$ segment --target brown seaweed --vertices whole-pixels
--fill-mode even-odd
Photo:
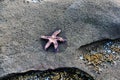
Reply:
[[[103,71],[100,69],[102,66],[102,69],[106,67],[104,65],[107,63],[111,64],[109,65],[115,64],[118,59],[119,59],[120,55],[120,38],[118,39],[113,40],[109,39],[101,40],[95,42],[89,43],[91,44],[84,45],[79,48],[80,53],[80,57],[82,54],[82,58],[80,59],[84,59],[83,60],[88,62],[86,63],[90,66],[93,66],[95,71],[99,73],[99,72]]]
[[[26,72],[18,73],[12,73],[4,76],[0,78],[0,80],[94,80],[94,78],[92,76],[85,72],[77,68],[71,67],[72,68],[68,67],[62,67],[64,68],[51,69],[40,71],[42,70],[31,70]]]

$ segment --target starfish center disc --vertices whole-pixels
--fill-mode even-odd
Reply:
[[[56,41],[56,38],[55,37],[51,37],[49,40],[52,42]]]

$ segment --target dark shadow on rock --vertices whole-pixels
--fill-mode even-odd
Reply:
[[[5,0],[0,0],[0,2],[1,2]]]
[[[107,33],[110,34],[111,37],[111,39],[113,38],[113,39],[118,38],[120,34],[120,23],[112,23],[108,25],[108,31],[106,31]],[[114,37],[114,38],[113,37]]]
[[[97,48],[101,47],[102,44],[103,46],[107,44],[106,43],[110,44],[107,46],[109,46],[116,42],[120,42],[120,38],[116,39],[105,39],[96,41],[85,45],[83,45],[78,48],[78,50],[82,51],[82,53],[88,52],[87,53],[91,51],[91,50],[96,51],[97,49]]]

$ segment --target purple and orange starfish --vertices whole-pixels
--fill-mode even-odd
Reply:
[[[51,36],[41,36],[42,39],[47,39],[48,41],[44,48],[45,50],[53,43],[55,51],[56,50],[58,50],[58,41],[63,42],[65,42],[65,40],[61,37],[56,36],[62,31],[60,30],[55,31]]]

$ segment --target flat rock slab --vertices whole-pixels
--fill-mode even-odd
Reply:
[[[0,76],[8,73],[25,71],[31,69],[41,69],[39,70],[51,68],[66,67],[76,67],[82,69],[87,72],[92,74],[85,66],[84,64],[80,64],[80,61],[76,61],[76,57],[75,57],[77,54],[76,49],[77,49],[81,46],[98,40],[107,39],[113,39],[120,38],[120,4],[119,0],[93,0],[95,1],[90,0],[84,1],[86,0],[43,0],[39,2],[35,3],[27,3],[26,4],[24,0],[4,0],[0,1]],[[62,29],[62,33],[58,36],[61,36],[67,39],[67,43],[60,46],[61,51],[56,54],[56,53],[49,51],[45,51],[41,42],[40,36],[43,35],[50,35],[50,33],[55,31],[57,29]],[[61,49],[63,45],[64,49]]]

